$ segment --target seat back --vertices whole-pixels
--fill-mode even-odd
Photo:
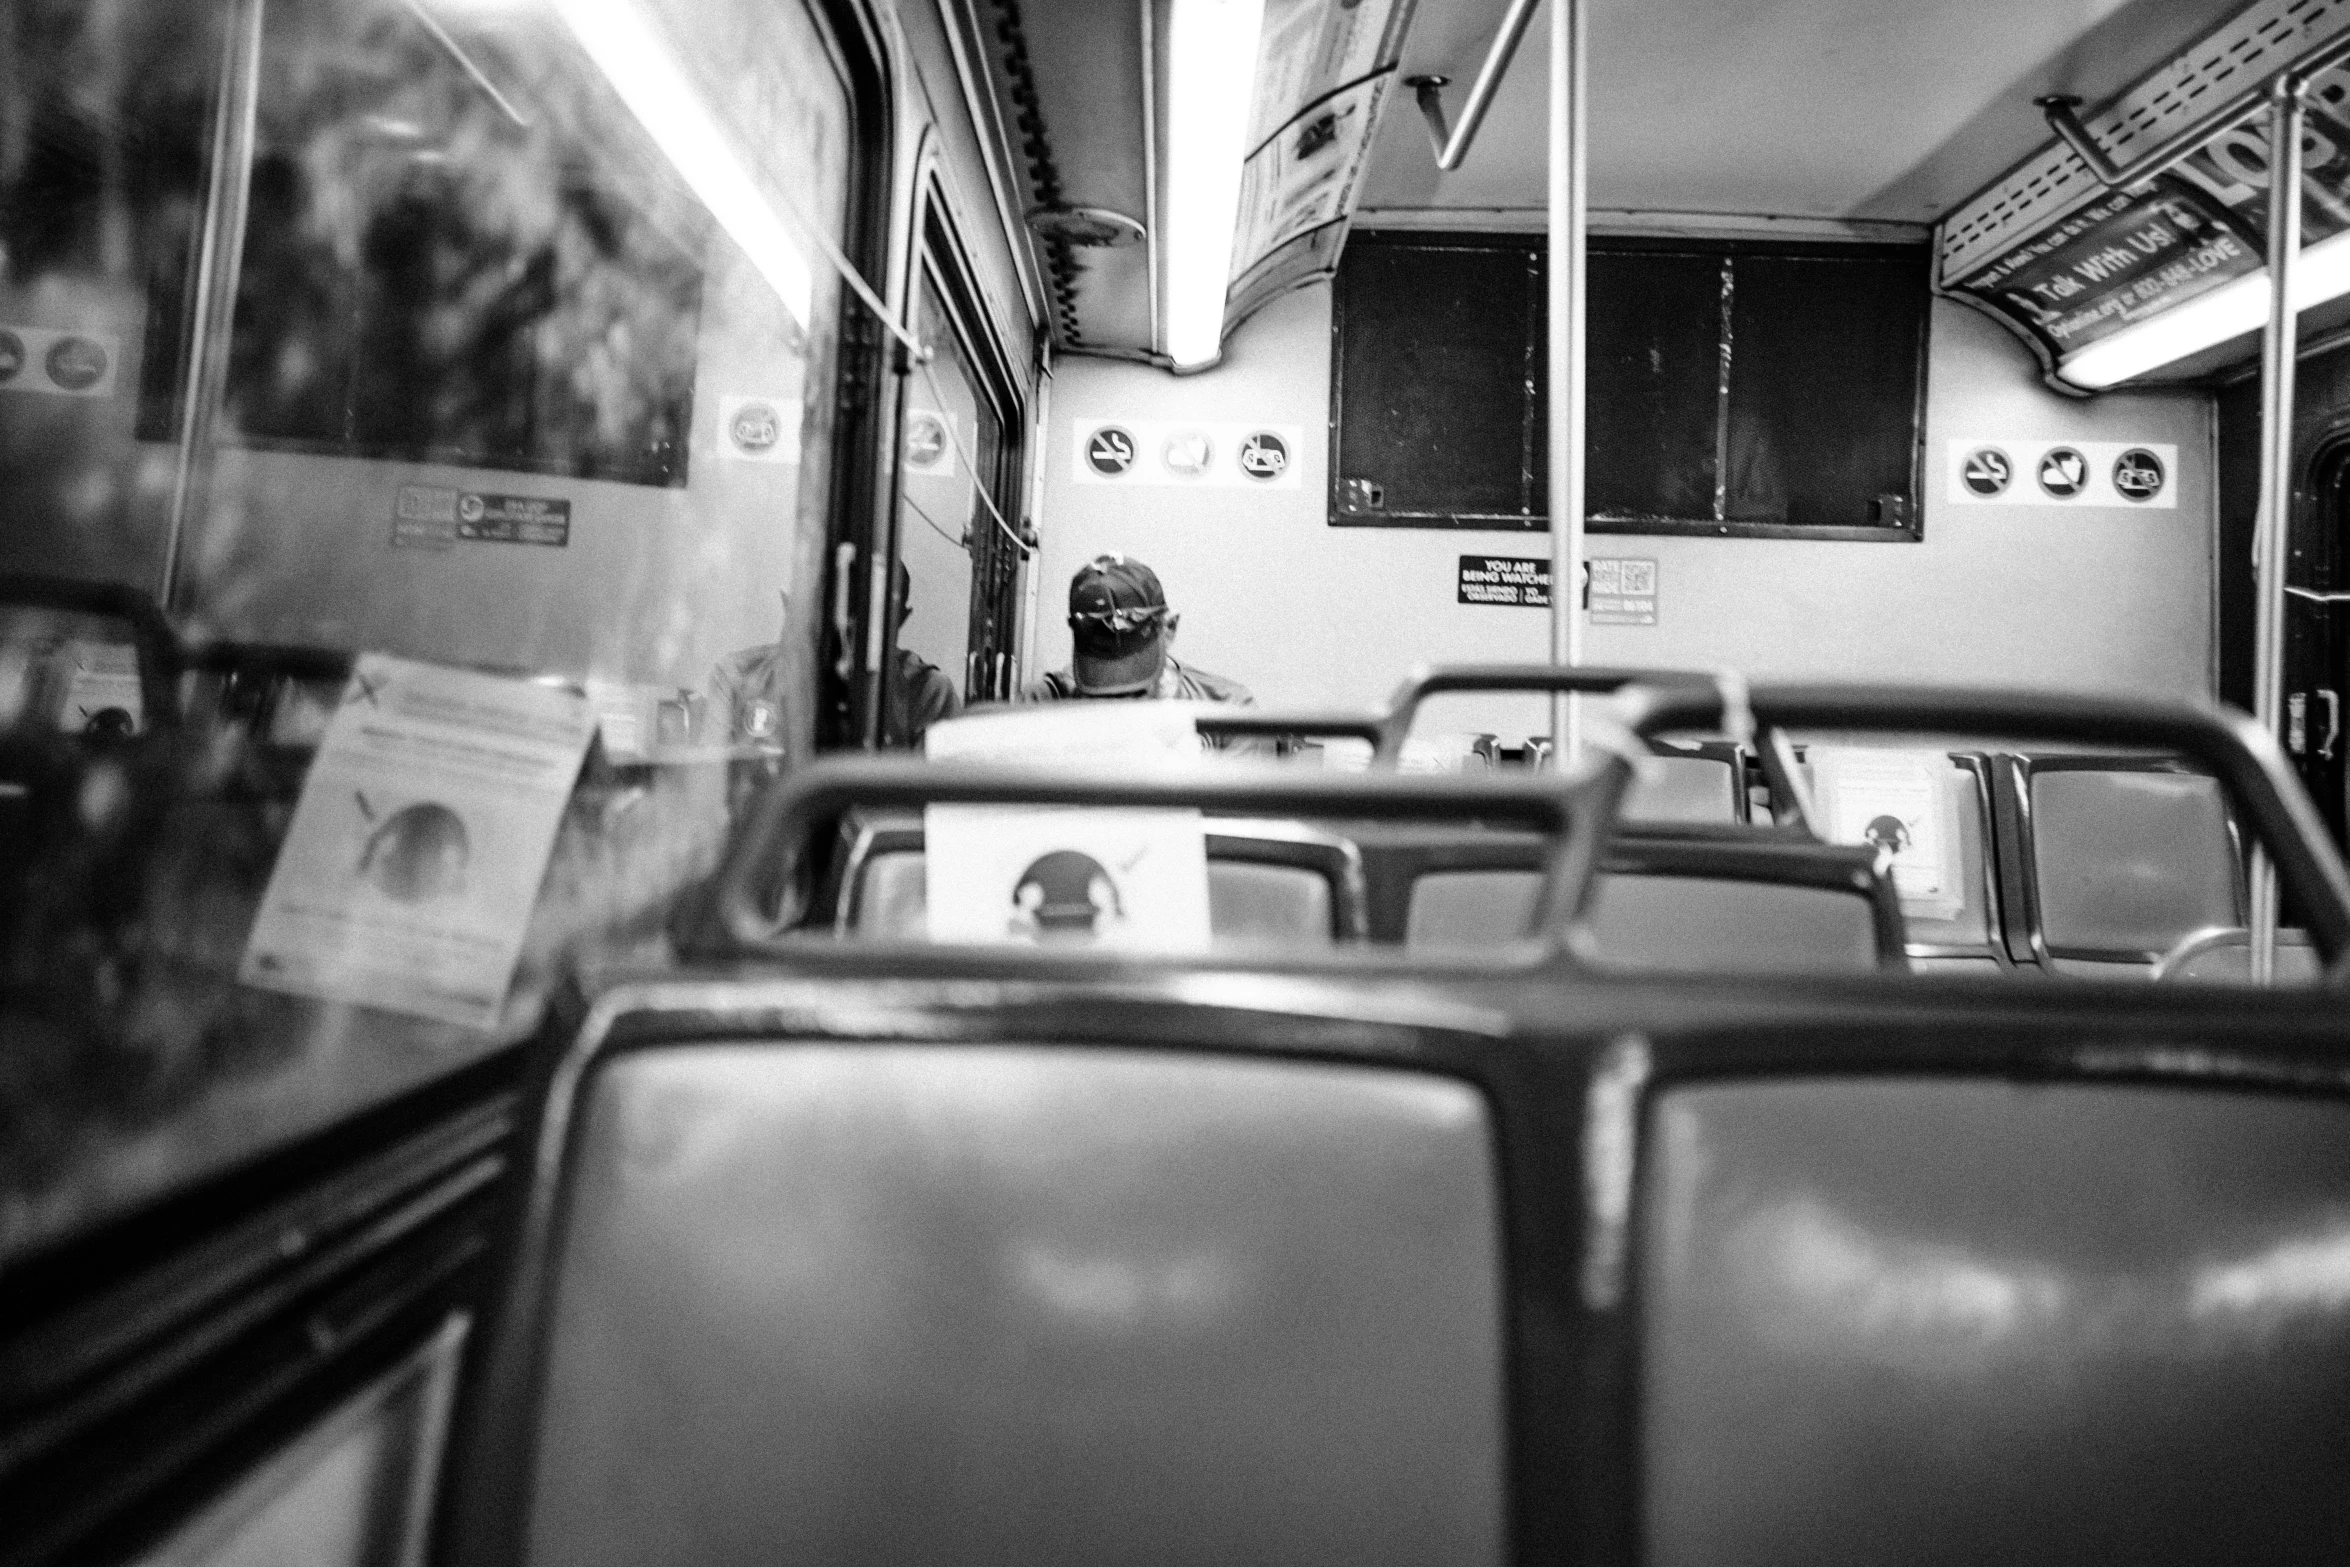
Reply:
[[[561,1197],[542,1256],[521,1561],[650,1567],[725,1559],[966,1562],[1499,1562],[1505,1546],[1502,1257],[1490,1111],[1470,1084],[1360,1064],[1237,1058],[1181,1049],[886,1044],[724,1036],[620,1053],[594,1069],[578,1093]]]
[[[1865,970],[1902,964],[1900,917],[1890,889],[1869,851],[1754,834],[1679,836],[1661,832],[1623,835],[1606,852],[1586,912],[1582,952],[1602,964],[1664,972],[1752,973]],[[1458,833],[1417,843],[1365,846],[1373,888],[1404,886],[1401,940],[1420,950],[1480,951],[1527,936],[1542,885],[1538,843],[1506,834]]]
[[[2234,827],[2218,780],[2156,764],[2109,757],[2031,757],[2016,761],[2027,844],[2023,867],[2030,892],[2034,944],[2055,968],[2077,970],[2088,964],[2152,965],[2182,939],[2204,929],[2243,925],[2242,883]]]
[[[1734,823],[1746,819],[1742,763],[1735,749],[1723,744],[1693,750],[1659,746],[1628,790],[1621,814],[1625,820],[1644,822]]]
[[[1296,823],[1271,821],[1218,821],[1207,836],[1209,915],[1211,934],[1219,944],[1247,946],[1313,946],[1360,938],[1365,924],[1359,859],[1346,840]],[[862,827],[843,872],[843,889],[836,903],[835,927],[842,935],[866,939],[920,941],[927,939],[928,890],[923,828],[908,820]]]

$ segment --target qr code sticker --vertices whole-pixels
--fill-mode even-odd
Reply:
[[[1618,567],[1621,585],[1619,591],[1628,596],[1652,596],[1656,591],[1656,561],[1644,559],[1625,559],[1610,563]]]

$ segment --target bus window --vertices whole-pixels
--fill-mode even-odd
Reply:
[[[920,294],[919,331],[933,358],[910,383],[901,441],[899,555],[910,581],[907,612],[897,631],[901,667],[890,672],[903,684],[907,676],[903,655],[908,653],[944,672],[964,702],[980,694],[970,682],[973,559],[994,524],[979,502],[977,473],[991,473],[1002,439],[1001,421],[979,390],[936,282],[926,271]]]
[[[835,271],[876,104],[814,0],[621,0],[514,5],[458,0],[314,0],[110,7],[35,0],[14,8],[0,61],[0,482],[13,497],[0,555],[0,786],[14,831],[0,860],[0,1021],[30,1095],[0,1102],[0,1261],[341,1119],[528,1036],[568,968],[588,953],[660,953],[677,894],[709,870],[726,823],[727,777],[809,751],[832,493],[842,289]],[[383,658],[562,691],[581,717],[544,857],[520,872],[510,989],[472,1025],[377,997],[250,983],[253,933],[336,709]],[[484,875],[498,848],[446,806],[370,785],[342,793],[368,825],[355,877],[412,900]],[[158,679],[145,619],[157,610],[188,654],[176,679]],[[121,614],[75,601],[102,587],[126,596]]]

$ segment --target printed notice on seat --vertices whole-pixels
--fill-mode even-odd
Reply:
[[[498,1021],[564,808],[596,720],[584,696],[549,686],[367,654],[359,658],[305,782],[243,957],[241,981],[272,990],[381,1007],[486,1030]]]
[[[1909,752],[1814,746],[1806,753],[1823,832],[1832,842],[1874,845],[1888,867],[1905,916],[1941,919],[1954,918],[1962,908],[1956,852],[1955,795],[1941,775],[1957,776],[1944,757]]]
[[[1192,951],[1206,949],[1210,935],[1204,825],[1198,810],[998,806],[939,804],[926,808],[925,873],[930,938],[939,942]],[[1194,769],[1202,765],[1192,706],[1168,702],[1079,702],[1034,706],[942,722],[929,729],[924,747],[930,758],[1120,776]]]

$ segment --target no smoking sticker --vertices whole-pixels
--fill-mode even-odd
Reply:
[[[1994,497],[2005,491],[2013,477],[2013,466],[2005,453],[1996,447],[1980,447],[1968,453],[1962,472],[1962,480],[1969,492],[1981,497]]]
[[[1076,418],[1071,424],[1070,479],[1077,484],[1262,489],[1300,488],[1304,428],[1294,425],[1235,421],[1106,419]]]
[[[1082,445],[1084,461],[1100,477],[1113,478],[1125,475],[1133,466],[1136,453],[1135,439],[1130,431],[1115,425],[1105,425],[1091,432]]]
[[[2169,510],[2177,507],[2178,448],[2175,444],[2138,441],[2101,442],[1960,437],[1945,442],[1945,501],[1967,506],[1998,505],[2008,506]]]

